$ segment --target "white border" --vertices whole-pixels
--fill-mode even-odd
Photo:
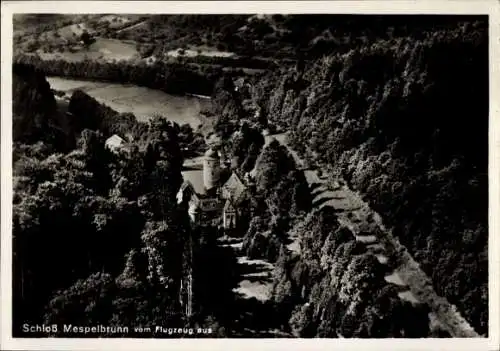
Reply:
[[[500,232],[499,208],[500,192],[499,184],[500,176],[499,99],[500,95],[499,62],[500,7],[498,1],[366,1],[167,1],[161,2],[139,1],[6,1],[1,3],[1,64],[2,68],[1,81],[1,212],[1,309],[0,350],[66,350],[70,349],[87,350],[158,350],[163,349],[190,350],[198,348],[205,350],[226,349],[260,350],[281,349],[307,350],[320,348],[350,350],[428,350],[432,349],[447,350],[499,350],[499,315],[499,258],[500,244],[497,236]],[[327,13],[350,14],[490,14],[490,109],[489,142],[489,297],[490,306],[489,339],[419,339],[415,340],[393,339],[247,339],[183,339],[169,340],[147,339],[24,339],[11,337],[11,281],[12,149],[11,91],[12,81],[12,13],[216,13]],[[473,124],[475,116],[470,116]]]

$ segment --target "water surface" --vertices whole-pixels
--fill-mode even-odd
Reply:
[[[48,77],[47,80],[53,90],[64,91],[70,95],[74,90],[79,89],[85,92],[100,102],[121,113],[129,112],[134,114],[139,121],[145,121],[155,115],[161,115],[172,121],[181,125],[187,123],[195,129],[201,124],[200,111],[209,106],[211,100],[192,96],[180,96],[168,94],[158,90],[127,84],[88,81],[64,78],[60,77]]]

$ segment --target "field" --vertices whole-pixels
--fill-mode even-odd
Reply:
[[[201,99],[194,97],[169,95],[160,91],[138,86],[74,80],[52,77],[47,79],[50,84],[52,89],[66,92],[70,95],[73,90],[78,89],[82,90],[102,103],[121,113],[129,112],[134,114],[138,120],[144,121],[149,119],[152,115],[161,115],[179,124],[189,123],[195,130],[201,123],[200,116],[200,111],[208,105],[210,101],[206,99]]]
[[[202,38],[205,34],[201,32],[192,37],[184,35],[186,23],[181,20],[177,19],[170,23],[156,23],[146,16],[135,14],[102,14],[98,15],[74,15],[42,16],[36,15],[16,16],[15,21],[16,34],[14,47],[16,54],[38,55],[42,60],[60,60],[72,62],[79,62],[84,60],[109,62],[122,60],[152,64],[156,60],[176,60],[183,57],[196,61],[198,56],[205,65],[208,58],[218,58],[223,59],[238,58],[238,54],[211,41]],[[96,41],[86,49],[81,39],[85,31]]]
[[[39,57],[45,60],[58,59],[62,59],[73,62],[82,61],[86,59],[95,60],[117,61],[124,60],[129,60],[138,58],[138,53],[134,44],[114,39],[100,38],[96,38],[96,42],[90,45],[88,49],[80,47],[74,52],[65,51],[61,52],[52,52],[54,51],[45,52],[41,49],[37,51]]]
[[[35,53],[44,60],[59,59],[73,62],[87,59],[92,60],[103,60],[108,61],[131,60],[139,57],[135,42],[113,39],[107,35],[109,31],[113,32],[121,28],[133,27],[134,23],[140,18],[136,15],[127,16],[121,15],[80,16],[50,15],[45,16],[33,15],[20,15],[14,17],[14,24],[16,31],[15,48],[18,52]],[[88,48],[84,48],[81,39],[83,32],[88,32],[95,41]]]
[[[130,43],[114,39],[110,39],[98,38],[96,42],[90,46],[90,51],[97,51],[103,54],[105,59],[110,60],[127,60],[132,59],[138,55],[135,45]]]

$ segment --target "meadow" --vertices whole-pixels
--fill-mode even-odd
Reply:
[[[121,40],[104,38],[98,37],[94,43],[90,45],[87,49],[80,47],[74,52],[68,51],[59,52],[55,51],[46,52],[42,49],[37,50],[37,53],[40,58],[45,60],[60,59],[72,62],[82,61],[87,59],[92,60],[118,61],[123,60],[131,60],[139,57],[135,44]]]

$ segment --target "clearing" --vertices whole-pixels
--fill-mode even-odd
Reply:
[[[117,61],[138,59],[139,55],[135,44],[116,39],[112,39],[97,37],[95,42],[86,49],[79,45],[73,46],[74,52],[69,51],[71,44],[67,45],[61,42],[61,47],[65,50],[62,52],[53,52],[55,51],[46,52],[42,49],[37,50],[37,54],[44,60],[65,60],[71,62],[77,62],[85,60],[94,60]]]

